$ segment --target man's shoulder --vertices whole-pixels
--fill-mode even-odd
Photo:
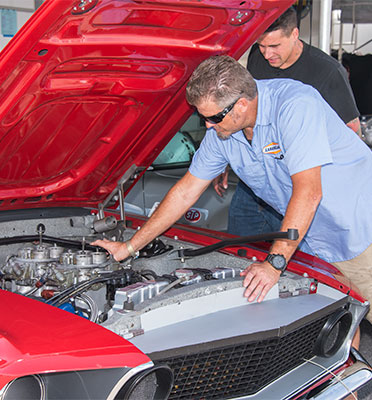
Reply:
[[[281,90],[279,91],[288,90],[293,90],[297,89],[299,92],[308,90],[312,91],[315,89],[310,85],[305,83],[297,79],[289,78],[279,78],[273,79],[267,78],[269,79],[264,79],[256,80],[257,88],[260,91],[265,90]]]
[[[313,86],[304,83],[298,80],[287,78],[277,78],[275,79],[268,79],[256,80],[258,95],[262,99],[273,99],[270,104],[280,107],[301,101],[306,97],[306,101],[310,101],[310,97],[316,99],[319,95]],[[258,104],[262,105],[262,101]]]
[[[257,42],[253,44],[250,49],[249,57],[254,56],[259,49],[258,43]]]
[[[304,53],[305,59],[307,58],[311,60],[312,67],[316,66],[320,66],[322,68],[328,68],[334,70],[334,69],[343,70],[343,66],[333,57],[329,55],[320,49],[314,46],[308,44],[304,42]]]
[[[249,52],[247,66],[248,66],[254,62],[255,62],[260,59],[261,53],[259,50],[258,44],[256,42],[251,48]]]

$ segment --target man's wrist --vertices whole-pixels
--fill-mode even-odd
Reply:
[[[284,272],[287,266],[287,262],[285,258],[282,254],[268,254],[264,261],[266,261],[276,270],[282,272]]]
[[[135,251],[130,241],[130,240],[126,241],[124,243],[131,257],[135,258],[138,257],[139,253],[138,251]]]

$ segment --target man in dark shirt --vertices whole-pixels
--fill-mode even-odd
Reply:
[[[290,8],[281,16],[258,38],[257,42],[252,48],[249,55],[247,67],[249,71],[255,79],[265,79],[288,78],[301,81],[312,86],[318,90],[322,96],[352,130],[360,135],[359,112],[348,79],[347,73],[343,66],[332,57],[320,50],[307,44],[299,39],[299,31],[297,27],[297,16],[294,9]],[[228,232],[234,234],[242,236],[280,230],[282,216],[254,194],[252,190],[240,180],[230,205],[229,212]],[[227,172],[214,180],[214,186],[217,193],[221,196],[227,187]]]
[[[299,31],[297,27],[297,19],[295,10],[290,8],[270,26],[252,47],[248,59],[247,68],[255,79],[264,79],[287,78],[298,80],[317,89],[322,96],[348,126],[356,132],[360,129],[359,114],[345,68],[335,59],[317,48],[309,45],[299,39]]]

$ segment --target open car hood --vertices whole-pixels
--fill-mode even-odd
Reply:
[[[201,61],[213,55],[226,54],[239,58],[265,29],[291,4],[292,0],[273,1],[269,0],[159,0],[155,1],[103,0],[46,0],[1,53],[0,62],[0,210],[51,206],[96,206],[116,188],[119,182],[148,167],[192,112],[185,99],[185,87],[192,72]]]

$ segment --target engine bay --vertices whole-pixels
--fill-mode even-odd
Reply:
[[[122,336],[128,338],[142,334],[144,330],[144,323],[140,316],[146,314],[150,310],[161,309],[171,304],[181,303],[185,300],[206,298],[215,294],[232,291],[238,293],[237,304],[247,303],[243,295],[241,272],[254,261],[215,251],[209,251],[203,255],[200,246],[192,246],[175,238],[159,237],[141,250],[138,258],[132,258],[118,262],[100,248],[91,246],[90,243],[99,237],[128,239],[136,232],[128,228],[119,232],[115,222],[110,219],[98,223],[94,214],[70,217],[20,220],[12,222],[13,234],[9,237],[7,221],[0,223],[0,231],[4,232],[0,244],[0,266],[1,288],[44,302],[105,326]],[[316,281],[287,272],[280,279],[277,296],[284,297],[313,293],[316,291]],[[154,323],[146,329],[155,328]],[[188,252],[197,256],[187,256]],[[225,307],[220,303],[219,308]]]

